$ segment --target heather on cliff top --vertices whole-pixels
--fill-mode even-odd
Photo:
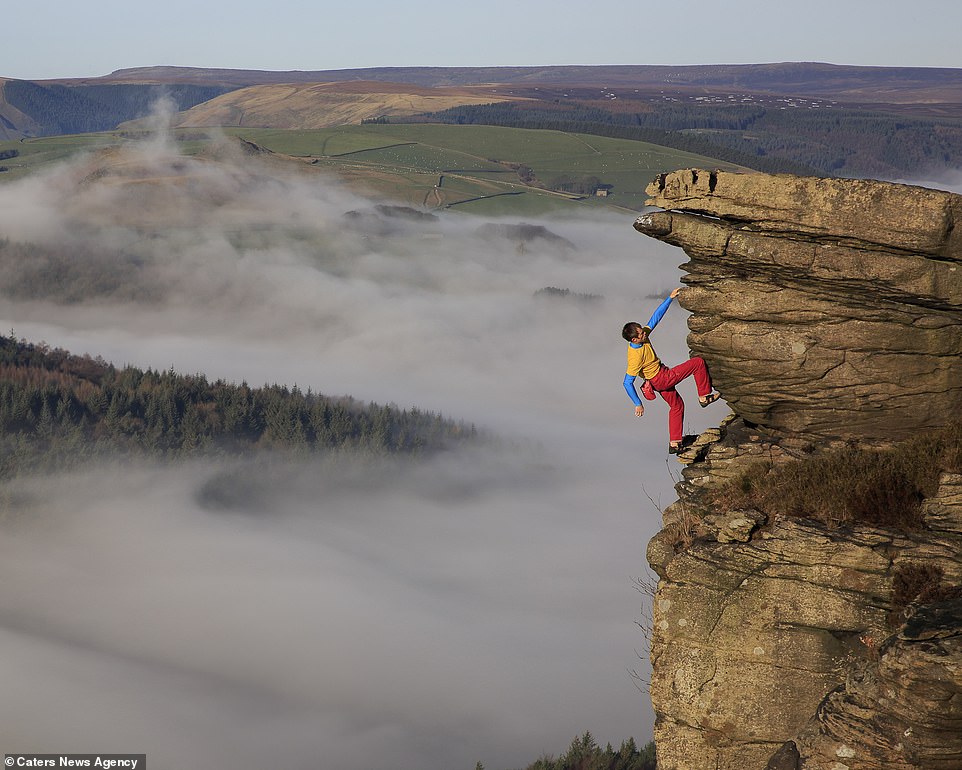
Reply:
[[[962,423],[956,422],[942,429],[928,431],[886,449],[863,449],[852,446],[816,454],[809,458],[773,466],[769,463],[756,463],[739,478],[721,487],[713,493],[713,502],[723,508],[754,507],[772,516],[793,516],[810,518],[832,526],[851,524],[869,524],[904,530],[916,530],[922,527],[921,502],[935,493],[941,472],[962,472]]]

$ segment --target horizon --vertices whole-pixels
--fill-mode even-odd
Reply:
[[[99,79],[126,72],[163,69],[173,70],[278,73],[293,73],[432,69],[438,70],[506,69],[603,68],[683,68],[738,67],[794,65],[820,65],[843,68],[945,70],[962,70],[962,63],[955,65],[842,63],[833,61],[809,59],[786,59],[744,62],[720,61],[709,62],[641,63],[585,63],[461,64],[365,65],[329,67],[296,68],[186,64],[133,64],[114,68],[103,72],[74,75],[69,74],[37,76],[33,77],[10,75],[0,71],[0,80],[22,80],[40,82],[49,81]]]
[[[164,70],[250,72],[272,74],[293,74],[362,71],[407,70],[473,70],[494,69],[515,70],[519,69],[616,68],[669,68],[756,67],[764,67],[784,65],[812,65],[844,68],[946,70],[962,70],[962,66],[925,66],[907,65],[841,64],[825,61],[770,61],[746,63],[721,62],[690,64],[585,64],[579,63],[557,64],[444,65],[395,65],[346,67],[315,69],[267,69],[247,67],[204,66],[188,64],[151,64],[122,67],[101,74],[76,76],[55,76],[40,78],[17,78],[0,73],[0,80],[27,80],[35,82],[96,79],[107,78],[118,74],[146,70]]]
[[[493,0],[482,9],[458,6],[444,9],[443,15],[423,1],[392,8],[375,1],[306,11],[288,0],[278,0],[267,14],[251,2],[197,4],[173,0],[160,12],[103,0],[79,6],[58,0],[41,16],[24,3],[5,10],[6,27],[20,31],[0,52],[0,77],[30,80],[100,77],[116,70],[156,66],[243,69],[275,72],[410,67],[677,66],[795,62],[829,63],[842,66],[962,68],[962,57],[952,37],[962,23],[962,8],[936,0],[919,0],[909,16],[893,1],[842,4],[821,0],[780,8],[777,16],[760,0],[735,0],[721,8],[681,2],[668,11],[638,15],[637,6],[621,0],[606,5],[602,13],[586,8],[559,9],[547,0]],[[695,44],[679,47],[673,29],[683,30]],[[465,53],[465,35],[471,36],[471,53]]]

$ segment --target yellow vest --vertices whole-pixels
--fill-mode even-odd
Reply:
[[[641,376],[645,379],[650,379],[657,375],[662,365],[650,342],[646,342],[636,348],[629,345],[627,352],[627,368],[626,373],[631,376]]]

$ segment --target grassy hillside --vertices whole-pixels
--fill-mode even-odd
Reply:
[[[615,206],[637,210],[645,204],[644,186],[660,173],[672,169],[695,166],[731,169],[739,167],[711,158],[643,142],[550,131],[485,126],[369,124],[312,131],[232,130],[228,132],[276,152],[304,158],[323,168],[333,169],[347,179],[386,195],[431,208],[453,208],[488,214],[516,213],[529,214],[569,206]],[[608,197],[561,191],[564,177],[577,181],[597,179],[608,192]]]
[[[19,141],[0,141],[0,182],[18,179],[67,159],[83,151],[113,145],[119,140],[112,134],[89,133],[87,134],[69,135]]]
[[[306,72],[263,72],[160,67],[121,71],[106,77],[37,82],[0,79],[0,140],[107,130],[148,115],[156,98],[165,93],[182,111],[178,125],[201,127],[229,126],[312,129],[382,118],[395,122],[452,122],[554,130],[652,142],[761,171],[876,178],[941,178],[962,151],[962,69],[857,67],[804,63],[754,65],[482,68],[391,68]]]
[[[371,124],[304,131],[289,131],[274,129],[227,129],[228,135],[254,143],[295,164],[300,171],[331,172],[362,194],[375,194],[414,206],[432,209],[446,208],[487,215],[530,215],[571,207],[614,206],[636,210],[645,204],[644,186],[660,173],[682,167],[738,168],[712,158],[636,141],[549,131],[485,126]],[[135,139],[120,132],[25,140],[21,142],[0,142],[0,155],[13,154],[0,162],[0,182],[24,177],[80,151],[118,145]],[[181,129],[174,134],[183,153],[216,155],[216,140],[197,129]],[[590,186],[602,186],[610,195],[597,198]]]
[[[761,171],[897,179],[939,179],[956,166],[962,147],[962,69],[861,67],[806,63],[752,65],[441,68],[383,68],[305,72],[273,72],[171,67],[151,67],[120,71],[105,77],[36,82],[0,79],[0,140],[107,130],[149,114],[156,98],[165,93],[185,114],[178,118],[186,126],[231,126],[306,129],[355,124],[374,118],[404,121],[469,123],[554,130],[652,142]]]
[[[339,83],[288,84],[254,86],[227,93],[189,109],[178,117],[175,125],[189,127],[236,126],[293,129],[313,129],[341,125],[359,124],[363,120],[387,116],[408,116],[460,106],[517,100],[517,98],[497,94],[486,88],[427,88],[397,83],[351,82]]]
[[[878,106],[871,110],[826,100],[737,94],[656,96],[606,90],[606,100],[574,88],[544,94],[541,101],[465,106],[408,119],[464,125],[493,125],[539,129],[552,129],[647,141],[720,158],[765,172],[892,179],[941,175],[962,153],[962,118],[950,115],[929,117],[913,106]]]

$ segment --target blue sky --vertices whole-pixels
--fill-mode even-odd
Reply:
[[[121,68],[154,65],[170,65],[287,70],[333,69],[381,66],[467,66],[581,64],[691,64],[802,61],[895,66],[962,67],[962,52],[955,38],[962,27],[962,5],[955,0],[917,0],[910,4],[888,0],[812,0],[774,3],[769,0],[677,0],[669,5],[612,0],[599,4],[553,0],[489,0],[473,3],[367,0],[345,2],[182,0],[145,4],[121,0],[50,0],[42,5],[12,0],[3,11],[4,40],[0,52],[0,76],[26,78],[99,76]]]

